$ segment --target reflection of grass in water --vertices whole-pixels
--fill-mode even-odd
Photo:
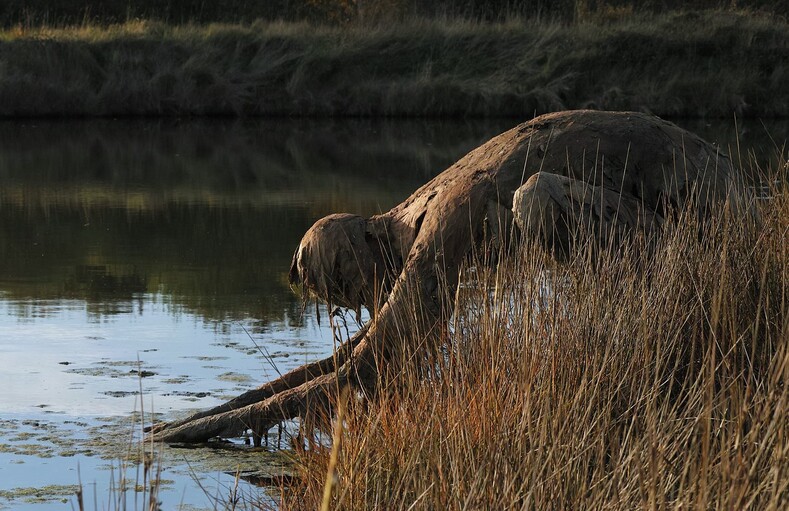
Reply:
[[[158,121],[130,122],[91,121],[62,123],[42,122],[34,128],[0,123],[0,178],[9,188],[3,192],[11,203],[23,203],[30,208],[69,204],[81,207],[119,206],[134,211],[149,211],[171,204],[204,204],[212,207],[267,206],[310,202],[310,207],[356,210],[371,193],[375,199],[366,208],[397,202],[415,186],[442,169],[487,138],[511,126],[511,121],[464,122],[364,121],[320,121],[195,122],[179,124]]]
[[[277,121],[189,123],[99,121],[79,123],[38,123],[35,129],[0,123],[0,255],[4,262],[0,275],[9,298],[80,298],[89,301],[89,313],[99,317],[132,310],[140,292],[152,293],[175,312],[194,311],[213,322],[250,317],[263,318],[252,330],[266,328],[267,322],[283,320],[283,312],[294,326],[301,323],[300,303],[285,283],[291,255],[302,233],[320,215],[337,210],[371,213],[398,202],[426,179],[498,129],[498,125],[449,122],[431,124],[408,122],[291,122]],[[19,304],[18,316],[36,313]]]
[[[8,298],[32,296],[39,300],[54,298],[82,298],[88,300],[88,312],[100,315],[132,311],[153,300],[177,313],[180,308],[195,310],[205,317],[222,321],[249,316],[280,320],[284,311],[290,311],[294,323],[299,324],[298,301],[276,275],[287,272],[288,262],[299,231],[288,227],[301,215],[285,214],[282,222],[270,222],[269,212],[230,211],[214,212],[203,207],[174,206],[130,220],[124,211],[112,210],[100,213],[102,218],[87,228],[77,211],[48,210],[50,215],[57,212],[58,220],[55,224],[41,213],[29,215],[19,211],[5,211],[0,220],[0,230],[9,233],[0,249],[5,263],[0,273]],[[78,277],[86,252],[97,249],[106,255],[106,271],[137,271],[138,278],[109,274],[117,284],[109,292],[92,286],[92,280],[82,285]],[[35,231],[40,225],[46,225],[45,250],[30,242],[28,226]],[[155,295],[141,296],[137,287],[127,290],[121,285],[126,281],[144,284]],[[9,306],[20,308],[18,315],[24,317],[26,306],[24,301]],[[261,232],[261,225],[269,225],[268,231]],[[123,262],[119,265],[111,264],[117,258]]]

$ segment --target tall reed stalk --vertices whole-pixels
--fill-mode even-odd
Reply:
[[[769,197],[754,204],[758,216],[722,209],[708,223],[699,224],[692,207],[670,220],[657,246],[647,251],[639,241],[613,251],[581,243],[569,261],[559,264],[528,241],[504,263],[491,267],[478,258],[458,295],[457,307],[440,344],[426,347],[413,339],[403,340],[406,356],[376,397],[365,403],[349,398],[341,430],[342,449],[317,448],[298,453],[301,485],[283,493],[282,509],[315,509],[321,505],[329,466],[334,479],[331,509],[629,509],[648,508],[785,509],[789,503],[789,322],[785,321],[789,310],[789,190],[784,177],[771,187]]]

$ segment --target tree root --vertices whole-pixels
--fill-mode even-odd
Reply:
[[[168,425],[152,434],[149,440],[153,441],[195,443],[204,442],[213,437],[239,437],[247,430],[252,430],[255,445],[260,446],[261,440],[270,427],[284,420],[304,415],[309,411],[322,407],[328,407],[332,392],[347,385],[349,381],[347,364],[332,374],[326,374],[316,377],[300,386],[279,392],[264,400],[243,407],[174,424]]]
[[[711,145],[670,123],[640,113],[577,111],[547,114],[508,131],[477,148],[386,213],[367,219],[345,214],[325,216],[308,230],[295,253],[288,279],[328,303],[339,303],[358,310],[363,305],[377,310],[368,328],[361,330],[332,357],[297,368],[282,377],[212,409],[172,423],[152,426],[150,439],[172,442],[201,442],[215,436],[237,436],[251,428],[257,446],[271,425],[300,416],[308,423],[329,407],[338,390],[350,385],[367,392],[397,369],[408,343],[430,345],[437,333],[436,324],[445,324],[453,309],[459,268],[475,248],[499,245],[505,255],[514,195],[520,189],[522,198],[515,212],[528,235],[533,224],[537,235],[551,233],[550,246],[569,246],[574,237],[563,219],[594,218],[602,241],[621,230],[642,230],[660,222],[675,205],[681,208],[690,200],[700,200],[700,214],[705,216],[715,202],[740,202],[735,193],[739,179],[728,158]],[[540,178],[525,180],[543,169],[552,169]],[[528,160],[532,148],[539,156]]]
[[[216,407],[198,412],[186,418],[168,423],[158,423],[148,427],[144,430],[150,433],[148,440],[170,442],[198,443],[217,436],[230,437],[239,436],[251,428],[255,445],[259,446],[268,428],[284,420],[304,415],[309,408],[321,405],[328,406],[328,399],[332,390],[348,385],[349,363],[353,351],[365,336],[368,329],[367,324],[351,338],[340,346],[332,356],[295,368],[281,377],[240,395]]]

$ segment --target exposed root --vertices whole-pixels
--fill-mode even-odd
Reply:
[[[327,216],[308,230],[294,256],[288,279],[322,300],[359,310],[362,306],[377,311],[369,326],[355,335],[335,356],[297,368],[284,376],[217,407],[176,422],[151,427],[152,439],[170,442],[202,442],[214,436],[238,436],[251,429],[257,446],[271,425],[326,410],[339,390],[351,384],[368,392],[388,370],[385,364],[402,360],[398,347],[403,339],[422,340],[452,308],[451,301],[458,283],[458,270],[476,246],[507,246],[513,215],[527,236],[532,229],[543,236],[547,248],[570,247],[574,239],[571,227],[584,219],[594,230],[600,246],[616,240],[620,231],[648,234],[659,228],[662,219],[691,200],[697,201],[699,218],[707,216],[715,203],[738,204],[740,179],[727,156],[700,138],[658,118],[634,112],[573,111],[545,115],[507,131],[474,150],[388,212],[367,219],[347,214]],[[512,204],[518,190],[520,199]]]
[[[239,408],[172,424],[153,433],[150,439],[154,441],[194,443],[204,442],[213,437],[239,437],[247,430],[252,430],[255,445],[260,446],[261,440],[270,427],[282,421],[304,415],[313,407],[328,407],[330,395],[348,384],[348,370],[346,365],[335,373],[319,376],[299,386],[279,392],[262,401]]]
[[[198,412],[186,418],[168,423],[157,423],[145,429],[152,434],[152,439],[170,442],[203,442],[214,436],[238,436],[248,429],[253,429],[253,436],[257,446],[265,429],[276,423],[299,415],[288,415],[288,410],[300,410],[295,401],[301,392],[306,401],[309,393],[320,394],[324,384],[316,381],[322,378],[340,384],[339,371],[348,361],[354,349],[364,337],[369,327],[365,326],[350,339],[341,345],[333,355],[324,359],[303,365],[290,371],[281,377],[240,395],[229,401],[210,409]],[[281,418],[274,419],[278,416],[274,408],[279,408]],[[270,416],[272,423],[268,426],[264,426]],[[327,396],[321,395],[318,400],[323,402]],[[309,392],[305,386],[314,389]]]

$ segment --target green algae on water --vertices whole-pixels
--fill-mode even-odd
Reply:
[[[223,381],[237,383],[246,384],[252,382],[252,379],[249,375],[232,372],[227,372],[217,376],[217,379]]]
[[[9,501],[20,501],[31,504],[47,503],[57,501],[64,503],[68,503],[68,497],[74,496],[79,489],[79,485],[48,485],[41,487],[30,487],[16,488],[9,490],[0,490],[0,497]]]

